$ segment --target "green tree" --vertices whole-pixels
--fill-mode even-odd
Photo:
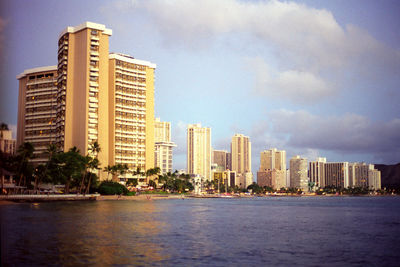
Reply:
[[[104,167],[103,171],[106,172],[107,172],[107,180],[109,180],[109,176],[110,174],[114,175],[115,173],[115,168],[112,168],[114,167],[109,165],[105,167]]]
[[[259,194],[263,193],[263,188],[256,183],[254,182],[246,188],[248,189],[246,190],[252,190],[252,193],[255,194]]]
[[[18,165],[17,174],[19,176],[19,180],[18,184],[19,186],[23,186],[27,184],[27,178],[30,178],[32,174],[33,170],[33,166],[30,162],[30,161],[34,156],[34,150],[35,150],[32,144],[33,143],[25,142],[18,148],[17,153],[17,155],[15,159]],[[30,184],[29,182],[28,185]]]
[[[59,175],[58,178],[59,182],[65,184],[65,194],[69,194],[71,184],[77,181],[82,177],[82,173],[85,169],[87,161],[85,157],[81,155],[76,147],[72,147],[68,152],[61,152],[56,155],[55,163],[57,161],[57,167]]]

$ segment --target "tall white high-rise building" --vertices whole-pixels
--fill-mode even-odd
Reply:
[[[307,164],[307,160],[306,158],[302,158],[298,155],[293,157],[290,160],[290,187],[302,189],[303,191],[307,191],[308,189],[308,185]]]
[[[171,141],[171,126],[170,122],[162,122],[159,118],[155,118],[155,166],[160,168],[162,174],[169,173],[167,172],[172,172],[172,165],[173,159],[172,161],[173,156],[172,149],[177,146]]]
[[[200,175],[209,180],[211,180],[211,129],[206,127],[201,127],[200,123],[196,124],[192,124],[188,125],[187,130],[187,172],[190,174],[196,174]]]

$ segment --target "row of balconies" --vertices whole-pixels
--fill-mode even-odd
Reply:
[[[57,87],[53,87],[51,88],[47,88],[35,89],[28,91],[27,90],[26,97],[39,96],[44,95],[48,95],[57,94],[58,92],[58,91]]]
[[[123,71],[132,72],[139,75],[146,75],[146,70],[141,70],[137,68],[132,69],[132,68],[125,67],[122,65],[117,65],[117,63],[115,67],[117,71],[118,71],[118,70],[122,72]]]

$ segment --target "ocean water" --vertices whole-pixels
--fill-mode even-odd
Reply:
[[[3,266],[130,266],[335,266],[400,266],[400,197],[272,197],[268,198],[230,199],[180,199],[141,201],[124,201],[66,202],[31,204],[0,205],[1,241],[1,260]]]

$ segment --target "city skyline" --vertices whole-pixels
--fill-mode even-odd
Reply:
[[[186,124],[200,122],[212,129],[212,148],[229,150],[230,138],[236,133],[242,133],[252,139],[252,172],[258,169],[260,151],[274,146],[286,150],[288,159],[298,154],[312,161],[320,155],[334,161],[363,162],[394,164],[400,160],[400,140],[399,73],[400,67],[399,38],[397,34],[399,6],[396,2],[377,3],[373,1],[331,1],[327,4],[308,1],[285,2],[275,1],[203,1],[200,7],[192,1],[179,2],[141,1],[134,2],[73,1],[66,5],[55,2],[37,2],[6,1],[1,3],[0,19],[1,91],[1,120],[15,129],[17,118],[18,83],[15,77],[26,69],[56,65],[57,41],[60,29],[87,21],[103,24],[114,30],[109,52],[118,51],[157,63],[155,86],[155,116],[171,122],[173,142],[177,144],[174,154],[174,169],[184,169],[186,164]],[[257,17],[261,28],[253,19]],[[53,12],[59,8],[64,12]]]

